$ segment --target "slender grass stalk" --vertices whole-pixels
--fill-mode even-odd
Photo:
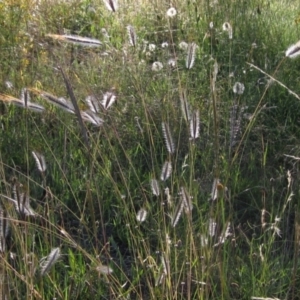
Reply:
[[[58,298],[75,299],[88,298],[127,299],[136,297],[140,299],[221,299],[240,298],[267,299],[267,294],[274,298],[297,298],[297,249],[288,253],[289,241],[293,239],[286,229],[296,197],[290,175],[287,191],[282,205],[282,182],[278,178],[283,172],[276,159],[286,152],[285,165],[293,172],[297,166],[298,148],[294,141],[298,127],[296,110],[287,102],[283,110],[276,112],[277,127],[270,129],[274,116],[263,114],[263,120],[256,118],[268,108],[261,103],[272,101],[279,108],[287,98],[283,92],[277,100],[269,86],[264,91],[253,81],[255,74],[244,69],[245,57],[259,65],[274,60],[273,42],[285,29],[272,23],[273,13],[283,12],[276,20],[281,27],[287,11],[293,12],[287,5],[280,11],[280,2],[252,10],[237,1],[207,1],[207,6],[197,3],[176,1],[167,7],[161,2],[124,2],[118,13],[118,1],[106,0],[102,3],[111,13],[98,14],[98,6],[90,5],[82,10],[82,5],[41,2],[35,7],[23,2],[21,11],[10,5],[1,12],[3,37],[2,57],[10,65],[3,64],[3,88],[16,96],[19,86],[29,82],[42,90],[25,88],[19,97],[0,94],[1,102],[24,108],[26,112],[1,105],[1,140],[0,163],[3,215],[0,207],[0,245],[6,278],[12,278],[6,298],[47,299]],[[58,241],[62,247],[69,246],[74,262],[68,256],[64,263],[66,272],[54,272],[36,282],[33,260],[37,253],[49,253]],[[45,149],[52,155],[47,157],[49,186],[34,181],[28,153],[33,149]],[[61,69],[71,102],[42,91],[50,88],[60,94],[61,81],[50,72],[57,61],[68,63],[76,82],[76,99],[70,81]],[[51,32],[61,19],[65,28],[94,35],[104,34],[99,26],[108,26],[110,35],[104,42],[70,34],[47,36],[62,42],[57,43],[36,34],[32,26],[39,28],[39,32]],[[72,118],[53,117],[53,111],[31,102],[33,93],[77,117],[81,132],[79,136]],[[118,86],[118,104],[113,93],[102,99],[92,96],[85,101],[89,109],[79,99],[89,95],[99,95],[106,86]],[[253,41],[248,40],[248,21],[254,18],[260,21],[253,23],[258,36],[257,49],[246,50]],[[242,101],[246,101],[250,111],[256,105],[253,116],[244,130]],[[200,42],[208,26],[211,39],[204,39],[201,45],[201,62],[197,60],[195,41]],[[220,34],[220,28],[214,26],[224,22],[224,17],[237,27],[234,41],[230,23],[223,24],[227,34]],[[33,154],[39,172],[46,173],[46,165],[35,150]],[[12,247],[6,242],[4,226],[7,217],[10,222]],[[294,65],[282,70],[292,88]],[[12,192],[8,181],[11,176],[17,176],[28,188],[16,182]],[[166,152],[156,140],[161,125]],[[265,35],[264,16],[268,16],[271,35]],[[145,51],[139,47],[135,29],[144,40]],[[234,83],[237,79],[245,82],[247,95],[243,96],[244,88]],[[33,199],[28,195],[36,197],[36,214],[29,205]],[[129,21],[134,32],[127,28],[129,43],[123,35]],[[79,18],[65,20],[69,10]],[[292,58],[299,50],[295,48],[285,54]],[[211,191],[206,182],[209,177],[214,179]],[[88,163],[82,153],[83,148],[89,151]],[[232,90],[235,98],[234,107],[230,111]],[[48,273],[47,260],[49,255],[41,261]],[[294,257],[293,261],[282,266],[287,257]],[[225,184],[230,188],[229,197],[225,196]],[[282,145],[272,143],[280,137],[283,141]],[[230,112],[230,133],[226,131]],[[206,71],[212,61],[211,75]],[[262,187],[266,191],[259,202]],[[71,53],[65,42],[72,43]],[[30,114],[29,109],[43,114]],[[207,18],[201,18],[200,8]],[[149,173],[154,175],[149,185]],[[177,144],[172,138],[176,131]],[[284,250],[279,254],[278,243]],[[218,178],[225,178],[223,186]],[[41,188],[48,193],[41,196]],[[200,108],[201,112],[201,140],[200,135]],[[282,33],[281,41],[288,38]],[[183,36],[188,39],[180,43]],[[211,201],[205,201],[210,194]]]
[[[214,150],[215,156],[214,165],[215,171],[214,169],[215,176],[219,176],[219,129],[218,109],[217,104],[217,95],[215,87],[214,89],[215,83],[213,83],[214,78],[216,78],[216,75],[214,74],[212,79],[211,80],[212,101],[213,107],[213,112],[214,132]],[[216,72],[216,68],[214,68],[214,72]]]
[[[85,127],[83,123],[81,113],[78,106],[77,101],[74,94],[73,89],[71,85],[69,80],[65,74],[65,73],[61,67],[59,67],[60,70],[64,80],[68,93],[71,99],[72,103],[74,107],[75,113],[77,117],[81,129],[82,135],[86,146],[88,150],[89,148],[89,142],[87,132]]]
[[[185,187],[181,187],[180,190],[181,198],[182,196],[182,201],[184,205],[185,211],[190,214],[193,209],[192,198],[187,191]]]
[[[254,124],[256,118],[261,108],[263,100],[264,100],[268,89],[269,89],[269,85],[267,85],[264,90],[260,99],[256,107],[252,117],[244,132],[242,137],[241,138],[234,155],[232,159],[231,166],[237,158],[238,156],[239,150],[243,142],[250,130]],[[280,85],[289,90],[286,86],[274,78],[274,76],[277,72],[284,59],[277,65],[276,70],[275,69],[273,76],[269,75],[257,67],[252,64],[248,63],[247,64],[253,67],[258,70],[264,74],[269,76],[272,80],[274,80]],[[296,93],[292,92],[291,94],[300,100],[300,98]]]

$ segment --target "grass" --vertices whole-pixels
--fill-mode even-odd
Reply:
[[[272,299],[300,299],[298,258],[300,236],[299,201],[299,138],[298,59],[285,58],[286,48],[299,40],[299,5],[297,1],[173,1],[177,14],[172,18],[167,16],[168,3],[160,1],[121,1],[116,12],[109,11],[102,1],[51,1],[9,0],[0,5],[0,45],[2,57],[0,72],[1,171],[0,248],[2,258],[0,268],[0,291],[3,299]],[[102,126],[94,126],[84,113],[89,107],[85,99],[92,94],[100,102],[107,91],[115,94],[117,101],[105,110],[100,103],[99,112],[88,116],[103,119]],[[63,34],[92,38],[103,42],[99,47],[88,47],[67,41]],[[45,107],[40,113],[28,109],[20,96],[23,87],[30,93],[29,108],[32,103]],[[45,158],[46,170],[41,172],[32,151]],[[167,161],[172,167],[169,177],[161,179],[162,168]],[[137,43],[130,43],[127,25],[132,26],[137,36]],[[191,53],[186,68],[187,52],[183,41],[190,50],[197,44],[195,54]],[[245,87],[243,92],[234,92],[237,81]],[[226,21],[226,29],[232,27],[232,39],[228,30],[221,29]],[[145,220],[136,214],[142,211],[146,214]],[[189,138],[192,126],[195,139]],[[29,205],[34,213],[27,215]],[[175,66],[167,65],[170,58]]]

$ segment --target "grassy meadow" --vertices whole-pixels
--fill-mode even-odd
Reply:
[[[134,0],[8,0],[0,2],[0,148],[0,254],[0,299],[281,299],[300,299],[300,191],[299,187],[300,133],[300,57],[292,58],[287,49],[300,40],[300,2],[295,0],[176,0],[172,1]],[[298,45],[290,51],[299,51]]]

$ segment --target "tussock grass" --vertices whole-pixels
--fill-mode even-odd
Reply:
[[[0,154],[1,194],[0,217],[0,291],[2,298],[19,299],[299,299],[298,259],[300,234],[298,174],[299,146],[298,58],[285,57],[288,47],[298,42],[299,4],[295,1],[175,1],[171,4],[161,1],[106,1],[39,1],[19,0],[0,5],[1,32],[0,43],[2,58],[0,73],[1,149]]]

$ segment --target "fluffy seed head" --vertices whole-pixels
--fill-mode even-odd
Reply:
[[[173,7],[172,7],[168,9],[166,15],[167,13],[167,17],[172,18],[176,16],[177,12],[175,8]]]
[[[163,42],[161,45],[162,48],[167,48],[169,46],[168,43],[169,42]]]
[[[179,43],[179,48],[182,50],[187,50],[188,47],[188,43],[187,43],[183,41]]]
[[[233,91],[235,94],[242,95],[244,93],[245,87],[243,83],[237,82],[236,82],[233,87]]]
[[[163,68],[163,64],[160,62],[157,61],[153,63],[151,68],[153,72],[154,71],[157,72],[161,70]]]
[[[156,47],[156,45],[154,44],[149,44],[148,48],[149,46],[149,49],[150,53],[151,52],[155,51]]]
[[[168,66],[171,68],[175,68],[177,64],[176,59],[171,58],[171,59],[168,60]]]

